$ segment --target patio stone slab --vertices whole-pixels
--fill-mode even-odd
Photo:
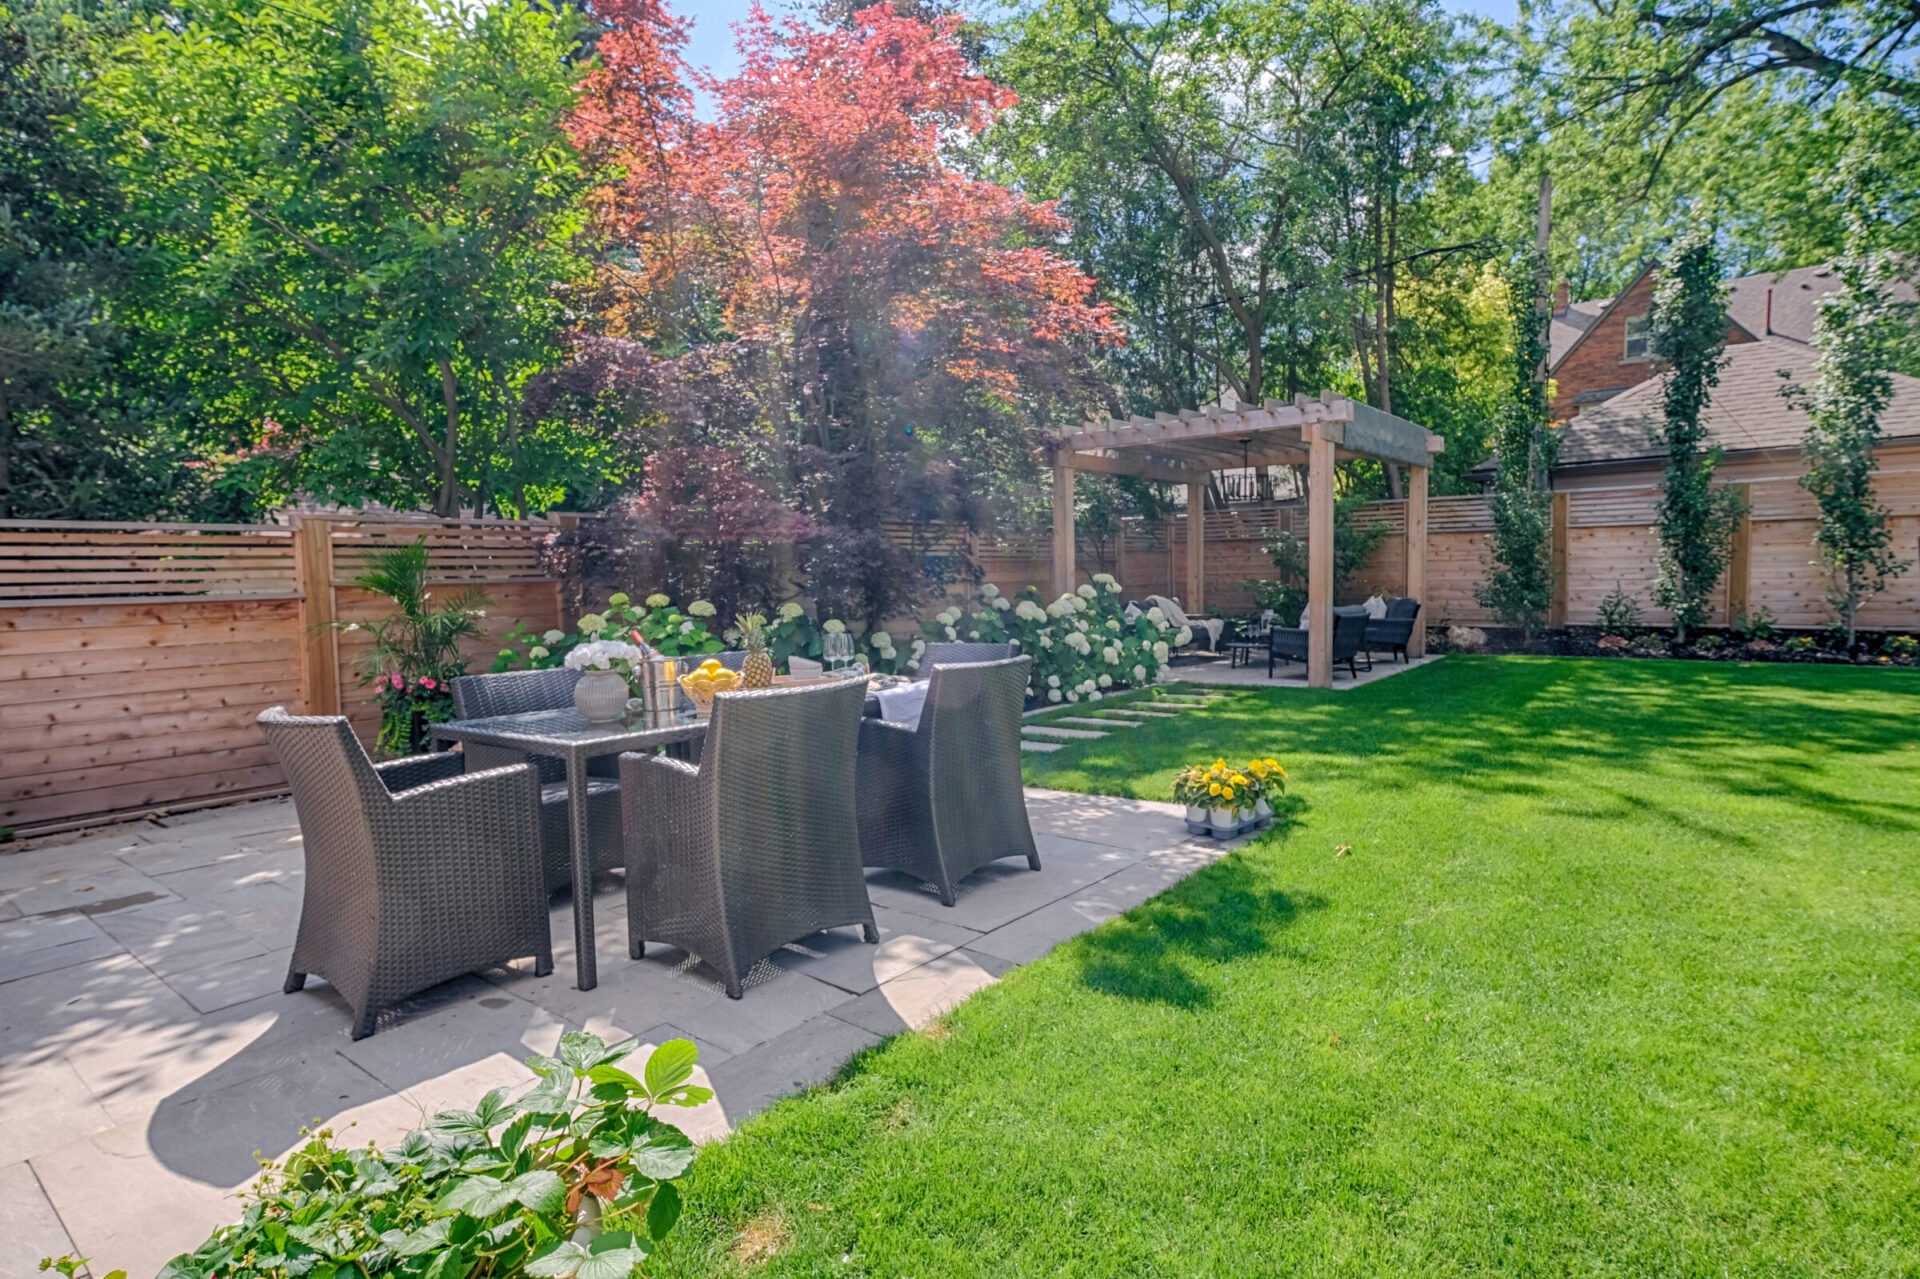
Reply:
[[[774,1038],[759,1051],[723,1062],[709,1071],[710,1085],[717,1095],[709,1105],[717,1108],[729,1126],[735,1126],[781,1098],[830,1079],[853,1054],[881,1042],[882,1036],[855,1024],[824,1013]],[[705,1106],[688,1112],[685,1128],[691,1136],[699,1133],[713,1117],[701,1114]]]
[[[962,947],[894,979],[854,1001],[833,1010],[832,1016],[853,1023],[882,1036],[923,1028],[980,989],[992,984],[1013,966],[997,957]]]
[[[1059,727],[1050,722],[1045,724],[1030,724],[1023,727],[1023,735],[1041,735],[1072,740],[1097,739],[1107,736],[1106,732],[1072,728]]]
[[[1048,723],[1081,726],[1088,726],[1104,730],[1115,727],[1137,727],[1139,722],[1122,719],[1117,717],[1097,718],[1064,716]]]
[[[0,1166],[0,1240],[5,1240],[5,1253],[0,1255],[0,1274],[26,1274],[42,1255],[56,1257],[73,1253],[73,1244],[29,1163],[22,1161]]]
[[[858,995],[979,937],[980,932],[950,923],[876,905],[875,916],[881,938],[878,945],[867,944],[855,929],[835,929],[792,943],[772,956],[773,964],[831,984]]]
[[[1041,753],[1056,751],[1062,748],[1063,743],[1038,741],[1030,739],[1023,739],[1021,743],[1021,751]]]
[[[29,1257],[70,1250],[141,1277],[239,1213],[231,1192],[253,1178],[255,1150],[274,1158],[300,1142],[299,1127],[320,1120],[352,1144],[392,1142],[434,1110],[470,1103],[490,1088],[531,1083],[522,1061],[574,1028],[651,1043],[690,1038],[701,1051],[696,1078],[717,1090],[713,1103],[667,1116],[702,1141],[719,1136],[782,1095],[830,1078],[851,1055],[901,1031],[920,1029],[1013,966],[1218,858],[1224,846],[1186,837],[1180,808],[1165,804],[1030,790],[1027,799],[1043,870],[1009,858],[966,878],[951,909],[908,875],[868,872],[881,943],[868,946],[851,927],[810,936],[755,968],[744,1000],[727,1000],[713,970],[674,948],[652,944],[644,961],[627,960],[625,896],[617,874],[595,885],[600,986],[575,990],[571,906],[564,893],[551,904],[556,971],[534,979],[529,960],[441,985],[383,1014],[374,1037],[353,1043],[345,1002],[318,977],[292,997],[280,993],[303,890],[302,853],[290,803],[279,801],[153,821],[0,854],[0,1240],[36,1240]],[[1116,715],[1052,733],[1124,727],[1184,711],[1113,706]],[[15,1255],[0,1249],[0,1279],[14,1273]],[[1058,741],[1024,741],[1026,748],[1058,749]]]
[[[123,947],[84,914],[69,914],[29,920],[21,916],[0,925],[0,984],[122,953]]]

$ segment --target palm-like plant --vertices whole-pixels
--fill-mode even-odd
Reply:
[[[367,632],[373,641],[365,662],[365,678],[368,682],[394,672],[411,679],[426,675],[441,680],[463,669],[460,641],[481,634],[480,620],[491,601],[478,587],[463,587],[443,602],[436,602],[429,587],[429,553],[424,538],[409,544],[374,552],[368,570],[352,580],[354,586],[392,599],[398,611],[383,619],[355,625]]]

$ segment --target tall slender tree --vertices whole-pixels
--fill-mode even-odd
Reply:
[[[1535,249],[1521,256],[1507,282],[1513,342],[1507,393],[1496,418],[1491,444],[1496,465],[1494,490],[1490,498],[1492,564],[1475,595],[1504,624],[1519,627],[1526,642],[1547,621],[1554,585],[1551,551],[1551,497],[1546,487],[1559,439],[1551,429],[1544,367],[1548,344],[1548,313],[1543,303],[1544,256]]]
[[[1662,364],[1662,419],[1654,437],[1666,457],[1657,526],[1660,548],[1655,600],[1672,611],[1676,638],[1682,642],[1710,619],[1713,593],[1725,572],[1742,504],[1735,490],[1713,487],[1713,476],[1721,451],[1712,445],[1704,413],[1723,367],[1727,327],[1726,297],[1718,248],[1710,228],[1695,226],[1675,243],[1654,290],[1649,320],[1650,349]]]
[[[1815,540],[1833,582],[1829,602],[1846,631],[1849,649],[1856,643],[1858,612],[1864,603],[1912,565],[1894,555],[1887,509],[1872,491],[1881,416],[1892,397],[1891,366],[1899,325],[1887,281],[1889,265],[1884,255],[1865,250],[1871,213],[1855,187],[1850,252],[1833,264],[1841,286],[1820,301],[1815,323],[1816,371],[1811,388],[1786,387],[1811,418],[1803,443],[1809,466],[1801,482],[1818,502],[1821,517]]]

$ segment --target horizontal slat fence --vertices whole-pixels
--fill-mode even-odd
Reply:
[[[542,630],[560,621],[558,584],[542,570],[541,547],[555,526],[543,521],[388,521],[303,517],[292,527],[0,522],[0,735],[0,825],[28,833],[284,790],[284,782],[253,720],[263,707],[280,703],[305,713],[345,713],[367,741],[377,728],[378,710],[359,681],[368,640],[364,631],[336,631],[330,623],[371,620],[391,606],[351,584],[376,548],[427,540],[435,593],[478,587],[491,597],[482,635],[467,646],[472,669],[486,670],[506,631],[520,620]]]

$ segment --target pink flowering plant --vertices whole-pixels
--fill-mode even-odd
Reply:
[[[441,598],[431,582],[430,555],[423,539],[410,544],[383,549],[370,556],[368,570],[353,580],[353,586],[386,597],[395,607],[387,616],[368,621],[341,624],[342,631],[364,632],[371,641],[362,665],[362,683],[372,686],[382,717],[376,744],[382,751],[396,755],[410,754],[428,747],[427,725],[454,718],[450,680],[466,672],[462,643],[480,636],[488,596],[472,587],[455,588]]]
[[[375,677],[373,681],[375,700],[381,711],[381,723],[377,739],[378,748],[385,753],[398,756],[413,753],[426,747],[427,725],[452,720],[455,714],[449,675],[421,675],[410,678],[394,670]]]

